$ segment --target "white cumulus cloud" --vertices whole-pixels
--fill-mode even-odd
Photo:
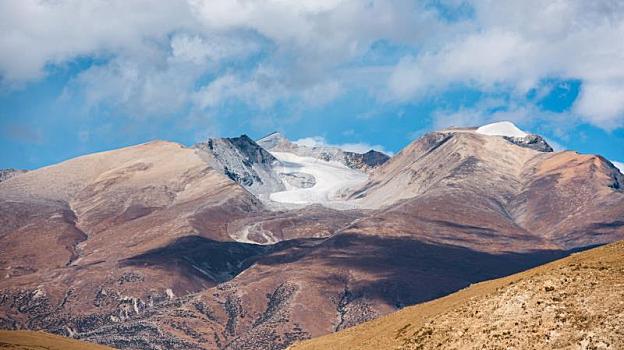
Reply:
[[[77,74],[68,86],[66,95],[83,95],[90,105],[109,104],[138,115],[167,114],[191,105],[193,110],[215,108],[233,99],[267,110],[281,101],[297,106],[324,105],[355,90],[368,92],[381,103],[408,103],[439,94],[457,85],[467,85],[487,94],[504,92],[511,96],[511,103],[521,104],[526,92],[540,87],[544,79],[577,80],[581,82],[581,91],[571,111],[575,118],[606,129],[622,128],[624,120],[624,2],[609,0],[447,0],[443,1],[311,0],[292,1],[274,0],[96,0],[90,1],[68,0],[0,0],[0,85],[4,88],[17,88],[46,77],[52,67],[63,66],[82,58],[93,58],[96,63]],[[444,6],[452,12],[467,7],[469,15],[448,19],[438,6]],[[371,54],[371,48],[380,42],[398,50]],[[455,119],[468,111],[459,109]]]
[[[521,96],[531,89],[539,88],[540,80],[553,78],[580,80],[582,84],[581,93],[573,110],[581,119],[606,129],[624,126],[624,58],[621,54],[624,50],[624,3],[606,0],[590,1],[577,0],[567,1],[500,1],[474,0],[468,2],[474,9],[475,29],[464,32],[440,47],[424,47],[418,55],[406,56],[395,68],[388,80],[390,97],[403,101],[421,98],[429,94],[434,94],[456,84],[466,84],[483,91],[508,91],[514,96]]]

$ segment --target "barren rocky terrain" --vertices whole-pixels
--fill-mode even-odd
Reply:
[[[161,141],[81,157],[15,176],[0,183],[0,328],[41,330],[126,349],[283,349],[294,342],[342,330],[410,306],[444,296],[478,282],[508,275],[563,257],[577,249],[624,239],[624,176],[601,156],[549,151],[544,147],[527,147],[523,142],[535,145],[531,138],[514,139],[475,133],[472,129],[431,132],[385,162],[375,155],[358,157],[358,165],[314,158],[346,172],[355,171],[369,179],[354,188],[341,188],[339,201],[350,204],[346,211],[326,206],[326,202],[302,204],[292,208],[272,204],[269,195],[280,177],[269,173],[275,169],[297,168],[298,164],[283,164],[248,138],[224,139],[195,148]],[[321,157],[327,150],[296,148],[298,152]]]
[[[404,309],[396,313],[347,330],[291,346],[292,350],[323,349],[489,349],[620,349],[624,346],[624,242],[620,241],[603,247],[593,249],[505,278],[480,283],[440,299]]]
[[[0,182],[7,180],[12,177],[22,174],[26,172],[25,170],[21,170],[9,168],[10,169],[0,169]]]

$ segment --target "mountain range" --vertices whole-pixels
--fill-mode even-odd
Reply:
[[[568,255],[573,252],[624,238],[624,176],[613,163],[598,155],[554,150],[543,137],[522,131],[507,121],[474,128],[450,128],[426,134],[391,157],[374,150],[361,154],[330,147],[313,147],[291,141],[277,132],[255,141],[246,136],[210,139],[189,147],[162,140],[85,156],[27,172],[2,172],[0,191],[0,328],[40,330],[124,349],[283,349],[298,341],[335,332],[416,304],[439,298],[485,280],[506,276]]]

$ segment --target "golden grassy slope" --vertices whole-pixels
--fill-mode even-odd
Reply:
[[[624,240],[580,253],[512,276],[480,283],[440,299],[406,308],[398,312],[337,333],[299,343],[290,348],[298,350],[323,349],[569,349],[624,349]]]
[[[30,331],[12,331],[0,330],[0,349],[23,350],[104,350],[112,350],[112,348],[95,344],[80,341],[69,338],[63,337],[42,332]]]

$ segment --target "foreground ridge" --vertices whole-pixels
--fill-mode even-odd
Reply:
[[[59,350],[114,350],[113,348],[59,336],[43,332],[27,331],[6,331],[0,330],[0,348],[5,348],[15,350],[32,350],[36,349]]]
[[[292,350],[333,349],[437,349],[441,346],[446,349],[491,349],[498,348],[521,349],[541,349],[564,348],[571,346],[582,349],[620,349],[624,347],[624,305],[621,301],[624,296],[624,240],[576,254],[536,268],[503,278],[479,283],[440,299],[407,308],[376,320],[337,333],[303,342],[289,348]]]

